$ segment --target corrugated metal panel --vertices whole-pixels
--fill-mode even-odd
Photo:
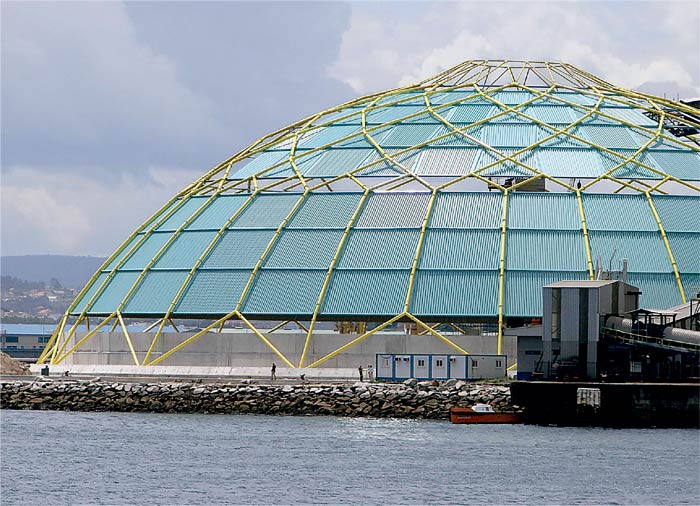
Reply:
[[[700,232],[700,196],[682,195],[653,195],[652,200],[663,225],[664,229],[668,232]]]
[[[335,142],[347,136],[361,131],[360,127],[353,125],[342,125],[338,126],[334,125],[330,125],[325,127],[321,127],[316,135],[298,144],[299,147],[308,148],[314,148],[323,146],[327,144]]]
[[[506,315],[524,317],[538,317],[542,315],[542,286],[564,280],[581,280],[588,279],[587,273],[582,272],[507,271],[505,282],[505,304],[504,311]]]
[[[420,231],[419,229],[356,229],[351,232],[338,263],[338,268],[371,269],[396,268],[410,269],[414,258]]]
[[[383,123],[393,121],[419,112],[425,110],[425,105],[398,105],[386,106],[371,110],[366,115],[366,121],[369,123]]]
[[[227,314],[234,310],[242,292],[251,274],[250,270],[235,270],[231,271],[201,271],[197,272],[174,310],[174,314]]]
[[[658,227],[644,195],[628,195],[592,194],[583,192],[581,196],[588,227],[589,230],[621,230],[658,231]]]
[[[551,132],[535,124],[500,124],[488,123],[474,136],[486,144],[495,147],[509,147],[520,148],[532,145],[538,141],[545,138],[551,134]]]
[[[511,176],[520,177],[532,177],[537,174],[529,169],[521,166],[509,160],[502,161],[478,173],[482,176],[501,177],[507,177]],[[480,168],[485,167],[502,158],[490,152],[483,151],[479,159],[476,163]],[[520,155],[515,157],[515,159],[536,168],[536,160],[532,152],[525,155]],[[505,156],[512,156],[516,149],[509,149],[499,148],[499,151]]]
[[[490,124],[506,123],[519,124],[532,124],[531,120],[527,119],[516,112],[508,112],[508,113],[490,120]],[[494,111],[497,113],[501,111]]]
[[[336,125],[353,124],[361,124],[361,112],[365,105],[356,105],[358,106],[345,108],[339,111],[322,116],[315,124],[320,124],[327,123],[331,121]]]
[[[291,271],[283,270],[260,270],[243,307],[243,312],[247,314],[312,315],[326,275],[326,271],[295,270]]]
[[[642,293],[640,297],[640,306],[649,309],[664,309],[679,305],[682,301],[676,280],[673,274],[637,273],[629,273],[628,278],[629,284],[638,287]]]
[[[520,104],[524,102],[533,98],[534,96],[533,94],[527,91],[518,89],[516,90],[506,89],[488,94],[496,100],[506,105],[515,105]]]
[[[677,139],[678,143],[662,137],[656,137],[649,145],[647,149],[652,150],[668,150],[686,152],[690,151],[687,146],[679,143],[681,139]],[[646,143],[652,135],[645,132],[638,132],[636,131],[632,133],[637,139],[640,146]],[[667,135],[670,135],[666,132]]]
[[[582,227],[576,195],[569,193],[539,193],[515,192],[508,195],[508,229],[545,229],[568,230],[580,230]]]
[[[456,176],[466,174],[470,172],[475,160],[479,154],[482,148],[475,148],[424,148],[419,162],[415,170],[418,175],[428,176],[445,175],[452,175]]]
[[[549,148],[535,148],[536,157],[537,163],[533,165],[542,172],[549,175],[557,177],[595,178],[603,174],[601,157],[597,151],[590,149],[571,149]]]
[[[234,221],[229,228],[277,228],[302,196],[298,194],[260,194]]]
[[[410,308],[411,313],[420,317],[435,316],[477,316],[490,315],[494,316],[498,314],[498,271],[440,271],[418,270]]]
[[[589,149],[592,147],[585,143],[571,137],[571,136],[564,134],[560,134],[545,142],[540,145],[541,147],[552,148],[574,148]],[[577,129],[572,129],[573,134]],[[580,131],[575,134],[580,136]]]
[[[700,273],[700,233],[687,233],[667,232],[667,237],[678,268],[679,272],[694,273]]]
[[[203,263],[201,268],[212,269],[252,269],[266,248],[275,233],[273,229],[267,230],[229,230],[225,232],[220,240],[214,247]]]
[[[622,179],[661,179],[662,176],[634,162],[629,162],[612,171],[610,175]],[[623,159],[605,153],[601,153],[601,157],[603,161],[604,170],[607,171],[611,170],[618,165],[623,162]],[[657,168],[653,159],[643,152],[633,158],[634,161],[645,164],[653,168]],[[613,150],[623,156],[628,157],[634,154],[635,150],[623,150],[618,149]]]
[[[378,101],[377,102],[378,105],[401,101],[401,104],[406,105],[424,105],[423,92],[402,92],[385,96]]]
[[[462,134],[450,128],[444,125],[442,125],[432,134],[433,139],[438,139],[427,145],[430,147],[438,147],[447,146],[455,148],[458,147],[468,147],[472,148],[478,146],[475,142],[468,139],[463,135],[464,133],[473,137],[477,137],[478,133],[482,127],[478,126],[472,128],[468,125],[454,125],[455,129],[463,130]],[[444,135],[447,137],[439,138]]]
[[[667,174],[682,180],[689,181],[700,181],[700,154],[693,151],[650,151],[649,153],[656,162],[659,167]]]
[[[356,223],[356,228],[419,228],[424,220],[430,196],[428,193],[373,193],[368,196],[363,209]]]
[[[433,93],[429,95],[430,104],[437,105],[455,102],[459,101],[463,101],[476,94],[475,90],[469,88],[464,90]],[[474,99],[467,101],[468,104],[477,103],[485,103],[485,100],[481,98],[474,98]]]
[[[213,231],[193,231],[189,232],[185,231],[178,235],[175,239],[153,266],[153,268],[160,269],[191,269],[194,265],[196,261],[204,252],[217,233]]]
[[[138,234],[133,237],[123,249],[107,266],[103,269],[108,271],[113,269],[129,252],[131,248],[144,234]]]
[[[488,192],[446,193],[440,192],[436,197],[429,228],[500,228],[501,223],[503,195],[499,192],[492,193]]]
[[[619,269],[623,258],[628,259],[628,268],[630,272],[671,272],[672,269],[668,255],[659,232],[611,232],[589,231],[589,236],[592,258],[601,257],[604,266],[608,267],[608,263],[614,252],[613,269]]]
[[[115,311],[138,277],[140,272],[117,272],[104,290],[98,297],[93,306],[89,309],[88,314],[110,314]]]
[[[270,150],[260,153],[249,161],[238,165],[233,172],[237,178],[243,178],[251,176],[280,162],[285,158],[289,156],[289,150]]]
[[[506,269],[513,270],[577,271],[587,268],[587,258],[585,244],[582,233],[578,231],[550,230],[511,230],[506,235],[507,241]]]
[[[620,125],[593,125],[587,124],[581,127],[585,132],[587,138],[596,144],[608,148],[631,149],[638,149],[637,143],[630,133],[630,128]]]
[[[545,123],[553,125],[569,124],[580,117],[583,113],[576,113],[574,109],[570,106],[564,105],[540,105],[539,102],[536,104],[530,105],[523,109],[523,113]]]
[[[356,173],[357,176],[393,176],[405,174],[405,171],[400,169],[399,167],[388,161],[382,161]],[[401,154],[396,154],[398,150],[394,149],[386,149],[385,153],[393,158],[407,169],[412,171],[418,156],[421,150],[411,150]],[[371,156],[362,162],[366,166],[380,159],[384,158],[379,152],[375,151]]]
[[[318,161],[306,170],[300,170],[303,174],[312,177],[335,177],[349,172],[364,165],[363,161],[374,152],[374,149],[330,149],[325,151]]]
[[[79,300],[76,304],[73,310],[72,314],[80,314],[84,310],[86,305],[91,299],[95,294],[102,284],[106,279],[108,274],[104,272],[99,274],[97,278],[93,284],[83,296]]]
[[[643,114],[642,110],[630,107],[600,107],[600,112],[621,120],[631,124],[654,128],[658,126],[658,122],[650,118]]]
[[[583,94],[584,93],[572,92],[557,91],[551,93],[551,96],[577,104],[582,105],[589,106],[593,106],[597,101],[597,97],[592,96]]]
[[[422,143],[434,137],[434,133],[438,130],[439,125],[435,124],[396,124],[381,142],[382,147],[395,147],[399,148],[408,147]]]
[[[696,294],[700,294],[700,274],[689,274],[681,274],[681,279],[685,294],[687,299],[699,296]]]
[[[376,270],[335,270],[321,308],[321,314],[328,315],[357,315],[394,316],[402,312],[406,297],[410,272],[409,270],[392,270],[388,271]]]
[[[192,215],[210,198],[206,196],[193,196],[187,200],[163,223],[155,230],[161,231],[168,230],[175,230]]]
[[[122,266],[121,269],[143,269],[148,263],[163,246],[171,236],[173,233],[166,232],[162,233],[151,233]]]
[[[500,229],[458,229],[454,230],[444,229],[432,229],[427,231],[424,241],[419,267],[421,269],[498,269],[500,256]]]
[[[186,230],[214,229],[219,230],[249,198],[249,195],[223,195],[217,197],[214,201],[187,226]]]
[[[327,269],[330,265],[343,234],[343,230],[291,230],[287,229],[282,232],[264,264],[265,268],[301,269],[310,268]]]
[[[353,215],[363,194],[359,193],[310,193],[287,225],[288,229],[299,228],[345,228]]]
[[[496,106],[492,104],[481,104],[468,102],[462,105],[453,106],[448,110],[438,111],[445,119],[452,123],[474,123],[497,113],[500,109]]]
[[[185,280],[188,273],[184,271],[160,271],[156,272],[148,272],[137,289],[130,298],[122,311],[126,314],[164,314]]]

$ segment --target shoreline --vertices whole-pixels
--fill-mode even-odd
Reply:
[[[185,413],[300,415],[432,419],[448,419],[450,406],[468,406],[481,402],[491,404],[496,411],[511,411],[510,388],[507,384],[478,384],[455,380],[437,381],[406,380],[402,383],[376,383],[360,382],[344,384],[333,383],[259,384],[253,379],[234,383],[160,382],[137,382],[67,379],[59,381],[37,377],[25,379],[0,379],[0,409],[38,410]]]

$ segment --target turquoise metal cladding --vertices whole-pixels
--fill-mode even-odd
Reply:
[[[507,234],[507,249],[506,270],[548,271],[579,271],[587,268],[587,257],[584,239],[581,231],[547,230],[509,230]]]
[[[236,177],[243,178],[251,176],[261,171],[273,166],[289,157],[289,149],[284,150],[267,150],[257,155],[244,165],[234,171]]]
[[[357,269],[411,269],[421,229],[356,229],[351,232],[345,245],[337,266],[338,268]]]
[[[447,132],[447,130],[442,129],[439,124],[395,124],[388,132],[386,136],[382,139],[380,144],[385,148],[407,148],[424,142],[435,137],[438,132]]]
[[[482,192],[460,193],[439,192],[435,201],[430,223],[430,228],[501,228],[503,195],[499,192]]]
[[[642,293],[640,297],[640,306],[649,309],[664,309],[678,305],[682,303],[677,283],[673,274],[653,273],[630,273],[628,276],[628,283],[639,288]]]
[[[686,299],[696,298],[700,298],[700,274],[685,274],[681,275],[682,282],[686,296]]]
[[[662,222],[665,231],[670,232],[696,232],[700,231],[700,196],[680,195],[653,195],[652,200],[655,208]]]
[[[556,230],[580,230],[582,226],[578,202],[576,195],[569,193],[542,193],[514,192],[508,195],[508,229]]]
[[[649,117],[642,113],[642,111],[628,106],[614,107],[603,106],[599,108],[600,113],[611,116],[624,122],[652,129],[658,128],[658,123]]]
[[[120,269],[133,269],[142,270],[151,261],[158,251],[162,248],[172,235],[172,233],[166,232],[158,232],[149,234],[138,248],[130,256]],[[137,237],[141,238],[144,237],[140,235]]]
[[[542,172],[556,177],[585,178],[595,178],[604,173],[603,160],[600,155],[596,150],[587,148],[579,149],[574,149],[550,147],[543,147],[532,150],[536,157],[536,161],[528,163]]]
[[[211,204],[210,197],[202,196],[195,196],[185,199],[184,201],[161,225],[156,228],[157,231],[173,231],[177,229],[189,218],[198,211],[198,209],[209,202]]]
[[[220,230],[234,214],[251,198],[247,195],[223,195],[218,197],[189,224],[185,230]]]
[[[329,149],[323,153],[317,161],[307,170],[302,171],[303,174],[312,177],[326,177],[330,178],[354,171],[356,169],[365,165],[364,160],[374,153],[374,149]]]
[[[367,199],[355,225],[356,228],[420,228],[425,217],[428,203],[430,199],[430,193],[372,193]]]
[[[621,270],[621,260],[625,257],[628,261],[628,268],[630,272],[650,272],[654,273],[665,272],[673,272],[666,249],[661,236],[659,232],[622,232],[589,230],[589,238],[592,257],[596,258],[600,255],[604,267],[609,268],[610,259],[614,258],[612,266],[613,270]]]
[[[276,230],[227,230],[203,262],[201,269],[252,269],[268,245]]]
[[[679,271],[682,273],[692,273],[700,271],[700,233],[689,233],[667,232],[667,238]]]
[[[558,272],[536,271],[507,271],[505,281],[505,315],[517,317],[538,317],[542,315],[542,286],[552,283],[567,280],[582,280],[589,279],[587,272],[563,271]]]
[[[420,271],[428,269],[473,270],[498,270],[499,266],[500,253],[501,231],[496,229],[429,229],[425,235],[421,257],[418,267]]]
[[[243,314],[306,316],[312,314],[318,299],[326,274],[326,270],[279,270],[263,269],[258,272],[253,285],[242,308]]]
[[[308,149],[321,147],[327,144],[336,142],[344,138],[361,132],[361,128],[356,125],[348,125],[336,126],[330,125],[330,126],[319,128],[312,137],[299,143],[298,147]]]
[[[644,195],[614,195],[581,193],[582,201],[589,230],[630,231],[658,231],[658,226],[646,199]]]
[[[334,270],[332,277],[320,311],[320,315],[395,316],[403,311],[409,282],[410,270]]]
[[[414,172],[422,176],[457,176],[471,171],[473,166],[481,151],[476,145],[474,148],[461,149],[441,148],[426,148],[421,150],[420,160]]]
[[[611,149],[615,148],[624,149],[637,149],[640,147],[633,136],[632,136],[628,127],[621,125],[596,125],[586,124],[582,128],[585,137],[594,143],[600,145],[605,146]]]
[[[109,282],[104,290],[99,295],[92,306],[88,308],[89,314],[100,314],[107,315],[117,310],[122,301],[133,285],[139,276],[140,272],[117,272]]]
[[[343,235],[343,230],[297,230],[287,229],[281,233],[274,246],[263,265],[267,269],[328,269]]]
[[[651,151],[650,154],[660,168],[668,174],[679,179],[687,181],[700,181],[700,153],[689,150],[687,151]]]
[[[448,122],[455,124],[471,124],[482,120],[493,115],[499,111],[498,107],[494,105],[484,104],[482,105],[477,104],[473,105],[456,106],[444,112],[438,111]]]
[[[454,271],[422,270],[417,273],[410,309],[412,314],[425,317],[435,315],[460,317],[477,316],[487,314],[494,315],[498,314],[498,306],[499,276],[497,271]]]
[[[389,122],[410,116],[426,109],[425,108],[424,104],[416,105],[401,105],[397,104],[395,105],[372,110],[366,113],[366,123],[373,124]]]
[[[254,228],[271,228],[276,229],[289,213],[300,198],[300,194],[267,194],[260,195],[233,221],[229,229]]]
[[[172,301],[187,277],[188,271],[151,271],[145,275],[137,289],[132,295],[124,307],[123,312],[129,314],[151,314],[155,315],[164,314],[168,309]]]
[[[251,270],[215,271],[200,271],[196,273],[174,310],[175,314],[200,315],[224,315],[233,311],[251,275]]]
[[[216,232],[212,231],[182,231],[174,240],[152,266],[153,269],[184,269],[189,270],[194,266],[198,259],[216,236]]]
[[[362,193],[311,193],[303,202],[287,225],[288,229],[301,228],[309,228],[318,229],[331,228],[344,229],[355,212],[361,198]]]
[[[99,290],[101,286],[106,280],[108,276],[108,272],[103,272],[98,275],[93,283],[90,287],[81,298],[77,301],[74,309],[72,314],[80,314],[84,309],[85,311],[87,305],[95,294]]]

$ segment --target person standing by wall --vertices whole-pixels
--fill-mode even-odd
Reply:
[[[372,365],[370,363],[367,367],[367,374],[368,382],[373,382],[374,378],[374,370]]]
[[[359,375],[359,379],[361,383],[363,380],[363,370],[362,366],[360,366],[358,367]]]
[[[271,380],[274,381],[277,379],[276,374],[276,365],[273,361],[271,369]]]

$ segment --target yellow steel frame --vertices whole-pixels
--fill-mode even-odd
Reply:
[[[317,366],[398,320],[411,321],[461,352],[461,348],[410,313],[411,300],[427,228],[438,193],[467,180],[485,183],[503,193],[499,266],[498,321],[498,354],[502,352],[503,331],[505,323],[505,283],[507,243],[508,195],[535,180],[544,179],[576,195],[586,253],[588,275],[592,280],[594,273],[587,221],[581,195],[606,182],[616,185],[614,192],[631,191],[644,194],[656,221],[670,260],[682,299],[686,301],[681,278],[665,231],[652,199],[653,193],[665,193],[667,185],[679,185],[700,194],[700,187],[693,182],[681,180],[644,161],[641,157],[650,146],[659,141],[700,153],[700,147],[680,140],[664,131],[666,118],[679,119],[700,129],[700,125],[678,115],[696,113],[684,103],[619,88],[568,64],[540,61],[474,60],[455,66],[417,84],[358,98],[309,117],[264,136],[224,161],[184,188],[125,240],[92,277],[67,310],[40,357],[38,362],[60,363],[108,323],[121,328],[135,363],[139,364],[138,353],[145,352],[142,364],[155,365],[216,327],[221,331],[226,321],[236,317],[264,341],[289,367],[293,366],[241,312],[258,273],[289,221],[311,192],[335,191],[333,186],[350,183],[362,191],[362,197],[343,234],[327,272],[308,329],[297,320],[292,320],[307,333],[299,367],[304,367],[315,326],[333,274],[349,235],[369,195],[381,191],[394,191],[415,185],[431,193],[411,268],[403,312],[311,364]],[[257,262],[233,311],[156,358],[152,358],[157,343],[168,322],[178,331],[172,320],[177,305],[207,256],[219,242],[229,225],[263,192],[292,192],[302,188],[302,195],[277,229]],[[157,261],[188,225],[219,196],[226,194],[248,194],[246,202],[227,220],[194,263],[165,312],[148,330],[158,327],[147,350],[135,351],[123,315],[126,305]],[[132,255],[154,231],[184,207],[194,196],[207,197],[173,233],[142,270],[113,312],[91,329],[89,318],[93,305]],[[584,182],[582,188],[576,188],[563,179],[541,171],[527,157],[534,150],[559,138],[607,154],[614,163],[612,168]],[[398,160],[401,156],[416,153],[431,144],[454,137],[464,138],[493,156],[494,160],[443,181],[439,177],[435,182],[419,175]],[[301,162],[340,143],[365,139],[379,154],[360,166],[333,177],[316,177],[306,174]],[[546,132],[537,142],[508,152],[491,146],[473,134],[486,124],[503,118],[512,115],[538,126]],[[606,119],[624,125],[647,139],[636,149],[623,155],[577,134],[575,128],[592,118]],[[388,152],[376,137],[385,127],[418,119],[427,113],[446,127],[446,132],[408,147]],[[303,137],[340,120],[360,117],[361,129],[311,149],[299,149]],[[527,106],[544,99],[579,111],[580,117],[562,127],[548,124],[527,113]],[[453,105],[483,100],[496,107],[496,112],[475,122],[458,127],[444,115]],[[230,177],[241,163],[271,148],[288,145],[290,154],[277,163],[246,177]],[[610,102],[633,107],[656,116],[658,122],[655,129],[638,125],[604,111],[602,105]],[[366,115],[373,111],[414,101],[421,98],[425,107],[377,125],[369,125]],[[530,175],[508,188],[488,173],[502,164],[511,164]],[[510,89],[527,90],[533,97],[517,105],[505,105],[497,93]],[[617,177],[618,170],[633,167],[659,177],[652,184],[641,179]],[[439,93],[465,88],[472,90],[470,96],[436,104],[430,101]],[[369,182],[367,172],[386,163],[397,169],[397,176],[381,176]],[[591,99],[591,104],[574,102],[556,91],[575,91]],[[87,334],[65,351],[82,323],[88,324]],[[290,166],[293,175],[278,178],[273,173]],[[74,311],[80,301],[84,307],[77,316]],[[90,299],[81,300],[92,290]],[[69,326],[69,315],[76,320]],[[283,323],[267,332],[279,330]],[[101,273],[107,275],[97,284]]]

